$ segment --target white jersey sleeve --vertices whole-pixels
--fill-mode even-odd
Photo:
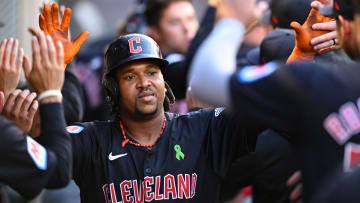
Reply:
[[[245,31],[244,25],[237,20],[227,18],[229,19],[223,19],[219,21],[212,32],[203,43],[198,50],[192,63],[190,73],[188,79],[191,84],[192,90],[197,98],[202,101],[217,106],[229,106],[231,102],[229,83],[231,75],[236,71],[236,55],[242,41]]]

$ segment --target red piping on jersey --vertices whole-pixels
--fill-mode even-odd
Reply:
[[[138,147],[151,148],[153,147],[156,141],[152,144],[148,145],[144,145],[139,143],[135,143],[128,139],[125,133],[123,125],[121,119],[120,121],[120,125],[121,131],[123,135],[124,141],[122,143],[122,147],[125,147],[126,144],[129,143],[133,145]],[[161,136],[165,128],[166,124],[166,116],[164,116],[162,128],[160,132],[159,138]]]

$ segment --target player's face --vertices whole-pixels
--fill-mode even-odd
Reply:
[[[347,20],[341,17],[340,16],[338,21],[337,19],[337,31],[338,35],[339,43],[342,49],[346,52],[349,57],[355,60],[357,60],[360,58],[360,54],[358,49],[357,47],[358,39],[357,35],[359,34],[357,30],[358,29],[356,24],[354,22],[356,21]]]
[[[198,27],[198,21],[196,17],[195,10],[191,3],[186,1],[178,1],[170,4],[167,8],[163,10],[161,20],[160,18],[159,25],[155,28],[153,28],[156,35],[156,37],[154,37],[159,44],[161,49],[165,53],[185,53],[191,41],[195,35],[197,31]]]
[[[154,63],[144,60],[140,60],[128,64],[121,68],[116,72],[116,76],[119,87],[122,107],[121,112],[127,114],[134,115],[138,117],[143,117],[156,115],[163,108],[163,104],[165,96],[165,86],[163,76],[158,65]]]

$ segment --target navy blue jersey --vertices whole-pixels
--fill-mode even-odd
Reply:
[[[114,121],[108,122],[91,122],[68,127],[68,131],[72,133],[74,164],[73,176],[80,189],[82,202],[110,203],[121,202],[146,202],[158,200],[193,202],[216,202],[219,197],[219,184],[231,162],[235,157],[247,154],[255,146],[256,136],[247,136],[246,129],[240,124],[238,120],[230,116],[220,108],[214,110],[206,109],[184,115],[178,115],[166,113],[167,120],[165,130],[151,150],[129,144],[122,147],[123,138],[118,122]]]
[[[232,76],[230,84],[232,99],[232,105],[237,113],[245,117],[244,121],[255,122],[257,128],[271,127],[277,130],[284,131],[291,135],[298,150],[303,170],[304,192],[306,202],[313,193],[321,189],[321,183],[332,173],[337,170],[344,172],[351,171],[359,163],[360,141],[360,116],[359,111],[360,99],[360,70],[357,64],[338,67],[326,67],[315,64],[294,64],[280,68],[274,62],[261,67],[246,67]]]
[[[290,189],[286,184],[288,179],[298,168],[296,159],[293,148],[286,138],[286,135],[279,135],[278,133],[271,130],[266,130],[259,135],[258,137],[255,151],[235,160],[230,167],[222,183],[220,199],[223,202],[233,199],[244,186],[252,185],[252,203],[288,203],[290,202],[288,198]]]

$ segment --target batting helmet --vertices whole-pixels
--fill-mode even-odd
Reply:
[[[116,69],[129,62],[141,59],[148,59],[153,61],[158,64],[162,72],[168,66],[168,62],[162,58],[160,49],[156,42],[151,38],[145,35],[141,34],[129,34],[120,37],[115,41],[111,43],[105,55],[105,67],[104,74],[110,74]]]

